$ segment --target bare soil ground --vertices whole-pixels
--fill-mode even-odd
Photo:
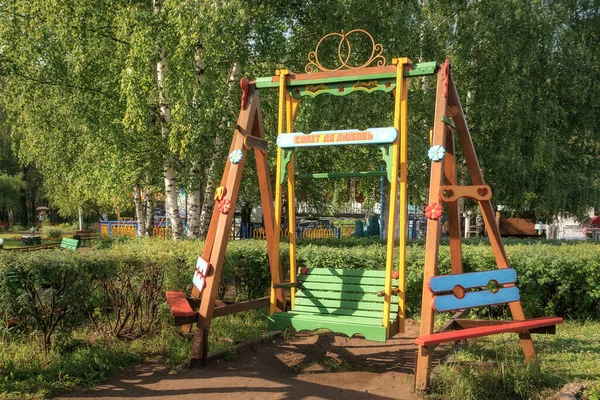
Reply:
[[[77,391],[64,395],[60,399],[82,399],[87,398],[110,399],[249,399],[398,399],[415,400],[421,398],[413,389],[413,375],[416,346],[412,340],[418,335],[418,324],[409,319],[405,335],[399,335],[385,343],[370,342],[358,337],[350,338],[332,334],[315,335],[301,332],[291,339],[276,338],[270,343],[242,352],[234,359],[229,361],[221,359],[210,362],[208,367],[175,373],[158,360],[145,362],[118,376],[111,377],[106,383],[90,391]]]

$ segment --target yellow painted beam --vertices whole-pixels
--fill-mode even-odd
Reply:
[[[276,253],[276,262],[280,263],[280,255],[279,251],[281,223],[282,201],[282,187],[279,183],[281,178],[282,149],[278,147],[277,152],[275,188],[275,208],[273,237],[274,241],[273,245],[275,249],[274,254]],[[279,90],[278,121],[278,135],[283,133],[284,129],[285,115],[285,102],[286,96],[285,94],[286,78],[289,71],[285,69],[275,71],[275,73],[280,77]],[[273,315],[276,309],[276,305],[275,290],[272,282],[270,297],[270,315]]]
[[[297,279],[296,252],[296,224],[295,201],[295,172],[294,157],[293,154],[287,167],[288,189],[288,218],[289,242],[290,272],[290,281],[295,283]],[[286,132],[293,132],[293,124],[296,112],[298,108],[300,100],[291,97],[288,90],[285,101],[286,105]],[[292,287],[290,290],[290,296],[291,306],[293,309],[295,302],[295,296],[296,288]]]
[[[399,261],[398,266],[399,278],[399,308],[398,312],[399,328],[399,333],[405,333],[406,272],[406,253],[408,222],[408,193],[407,188],[408,156],[408,82],[405,73],[409,66],[408,59],[404,58],[399,65],[398,80],[402,82],[397,82],[397,90],[401,96],[396,96],[396,103],[399,103],[400,118],[395,114],[395,127],[400,134],[400,204],[399,211],[400,215],[399,228],[400,235],[399,240]],[[395,113],[399,111],[396,108]]]

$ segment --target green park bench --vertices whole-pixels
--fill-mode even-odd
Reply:
[[[76,250],[79,246],[80,241],[76,239],[66,238],[62,238],[60,245],[60,248],[65,249]]]

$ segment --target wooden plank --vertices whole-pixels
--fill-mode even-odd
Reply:
[[[317,131],[306,134],[299,132],[295,132],[278,136],[277,141],[278,147],[286,149],[329,146],[352,145],[392,144],[398,136],[396,129],[392,127],[387,127],[383,128],[369,128],[363,131],[355,129],[321,131]]]
[[[519,300],[520,296],[518,288],[513,286],[514,287],[502,288],[498,289],[496,293],[486,290],[465,293],[464,298],[458,298],[452,294],[446,295],[439,295],[434,297],[432,307],[438,312],[450,311],[499,304],[514,302]]]
[[[284,313],[277,313],[269,318],[269,329],[281,331],[288,327],[292,327],[299,331],[304,330],[328,329],[334,332],[346,334],[350,337],[356,334],[360,334],[364,336],[366,340],[381,342],[385,342],[387,338],[387,333],[386,328],[382,326],[380,320],[369,318],[351,317],[345,316],[341,318],[337,316],[332,316],[324,317],[320,315],[308,315]]]
[[[465,289],[483,287],[487,286],[489,282],[494,281],[501,285],[516,282],[517,274],[515,270],[511,268],[508,269],[484,271],[458,274],[434,276],[429,283],[429,290],[433,293],[437,293],[445,291],[452,291],[455,286],[460,286]]]
[[[350,284],[370,285],[377,286],[383,286],[385,282],[383,277],[368,277],[346,276],[309,275],[300,275],[298,280],[302,282],[321,283],[325,283],[325,290],[328,287],[338,287],[342,290],[345,290],[345,285]]]
[[[379,291],[384,290],[384,283],[378,286],[373,285],[351,284],[344,285],[344,292],[353,292],[366,293],[377,294]],[[328,286],[318,282],[304,282],[303,285],[304,290],[327,290]],[[335,288],[331,288],[330,290],[335,291]]]
[[[440,197],[442,201],[447,202],[453,202],[461,198],[466,197],[474,199],[479,201],[484,200],[490,200],[492,196],[491,188],[487,185],[458,186],[454,185],[449,185],[440,187]]]
[[[456,319],[455,321],[457,326],[461,329],[466,329],[483,326],[492,326],[512,323],[515,321],[497,320],[483,320],[461,319]],[[556,334],[556,325],[549,325],[541,327],[529,329],[529,333],[544,334]]]
[[[400,182],[399,187],[400,196],[399,197],[399,257],[398,264],[400,299],[398,306],[400,315],[397,325],[393,330],[402,333],[405,331],[406,289],[406,252],[408,229],[408,144],[409,140],[408,131],[408,83],[406,77],[413,72],[416,77],[418,72],[422,72],[427,69],[433,72],[437,64],[434,62],[427,65],[421,64],[417,64],[414,71],[410,71],[413,69],[412,63],[408,63],[409,59],[402,59],[400,70],[402,77],[400,83],[401,89],[395,93],[401,95],[394,100],[399,103],[399,108],[395,108],[395,128],[400,132],[399,155]],[[397,73],[397,83],[400,78]],[[400,111],[399,119],[396,113]]]
[[[448,222],[450,249],[451,268],[453,274],[458,274],[463,272],[460,221],[460,211],[458,202],[451,202],[446,204],[446,208],[448,216]],[[455,141],[453,132],[446,135],[446,140],[444,162],[444,170],[445,180],[451,185],[457,185],[456,166]]]
[[[472,328],[426,335],[418,337],[414,342],[422,346],[427,346],[485,336],[502,333],[517,332],[524,332],[530,329],[552,325],[556,325],[562,323],[563,319],[558,317],[543,317],[522,321],[517,321],[507,324],[488,326],[484,326]]]
[[[266,236],[270,270],[272,282],[277,283],[281,282],[283,278],[278,242],[274,236],[274,212],[273,195],[269,170],[268,158],[265,152],[254,150],[257,172],[265,232]],[[285,311],[285,294],[283,290],[274,290],[270,312]],[[257,95],[257,111],[253,131],[253,135],[259,138],[263,139],[265,136],[259,97]]]
[[[256,150],[260,151],[264,153],[268,153],[268,142],[264,139],[260,137],[247,135],[244,139],[244,147],[248,150]]]
[[[389,92],[395,90],[395,84],[394,79],[390,78],[378,79],[362,80],[346,81],[341,83],[335,82],[327,83],[311,84],[300,86],[296,86],[288,91],[293,98],[299,99],[303,97],[315,97],[324,94],[329,94],[335,96],[346,96],[357,91],[365,91],[369,93],[376,91]]]
[[[385,271],[379,270],[346,269],[326,268],[309,268],[307,274],[303,275],[325,275],[334,276],[351,277],[355,276],[360,277],[370,277],[385,278]]]
[[[340,308],[332,308],[311,304],[313,305],[302,305],[298,304],[299,298],[294,307],[294,313],[303,313],[301,312],[326,315],[347,316],[369,318],[375,318],[379,324],[381,324],[382,314],[382,310],[377,311],[369,310],[363,310]],[[395,319],[395,312],[390,315]]]
[[[384,299],[376,294],[372,294],[335,291],[327,291],[307,290],[299,289],[297,292],[297,297],[302,297],[324,299],[347,300],[371,302],[382,304]],[[391,302],[397,304],[399,299],[398,296],[391,296]]]
[[[279,249],[282,215],[282,172],[283,156],[282,149],[277,146],[276,161],[275,194],[274,199],[273,234],[273,251],[278,254],[277,259],[279,259]],[[285,125],[286,97],[286,92],[285,87],[288,71],[284,69],[276,71],[280,78],[278,94],[278,113],[277,134],[278,136],[284,133]],[[270,316],[276,311],[275,300],[276,290],[271,286],[271,295]],[[275,277],[272,277],[272,283],[281,283],[281,280],[275,281]]]
[[[332,323],[339,322],[343,322],[359,324],[365,324],[377,326],[382,326],[380,318],[372,318],[360,316],[343,315],[299,312],[291,311],[293,312],[281,313],[278,314],[287,315],[288,318],[297,318],[307,320],[319,321],[319,328],[328,328],[323,322],[328,321]]]
[[[213,267],[213,273],[207,277],[206,287],[200,307],[198,320],[192,346],[191,359],[193,365],[201,359],[204,363],[207,350],[207,338],[213,314],[227,243],[229,236],[234,213],[219,214],[212,251],[208,260]],[[239,113],[237,128],[234,133],[234,148],[243,152],[242,160],[237,164],[232,164],[228,157],[226,164],[230,164],[226,183],[227,193],[225,197],[231,201],[231,209],[234,210],[236,206],[242,173],[246,158],[246,151],[243,145],[244,136],[240,131],[251,132],[253,127],[258,101],[258,91],[253,90],[246,108]]]
[[[294,174],[296,179],[333,179],[337,178],[360,177],[376,177],[387,176],[387,171],[363,171],[361,172],[344,172],[322,173],[300,174]]]
[[[428,287],[430,279],[436,275],[438,270],[438,261],[441,232],[440,220],[434,220],[428,219],[427,226],[427,233],[425,249],[425,257],[424,276],[422,294],[422,308],[421,315],[420,336],[426,336],[432,334],[434,329],[434,321],[433,296]],[[441,120],[441,115],[445,115],[447,111],[447,100],[444,96],[444,89],[447,77],[444,67],[438,74],[436,93],[436,100],[433,135],[433,145],[443,146],[446,142],[447,127]],[[415,387],[419,390],[425,390],[428,386],[431,361],[431,352],[426,347],[418,349],[415,370]],[[439,187],[442,185],[445,159],[431,163],[430,183],[429,188],[429,204],[436,203],[438,199]]]
[[[166,300],[170,307],[172,315],[175,317],[183,317],[196,316],[196,313],[192,309],[185,296],[182,292],[178,291],[166,291]]]
[[[317,72],[302,74],[290,74],[290,78],[287,86],[291,87],[319,83],[329,83],[344,82],[356,80],[362,80],[383,79],[387,78],[394,79],[397,75],[395,65],[387,65],[389,66],[359,68],[353,69],[322,72]],[[404,77],[416,77],[436,74],[438,68],[436,61],[419,63],[404,72]],[[261,77],[256,79],[256,84],[258,88],[271,88],[278,87],[280,80],[279,76],[273,76],[271,77]]]
[[[293,153],[287,166],[288,190],[288,231],[290,232],[289,239],[289,274],[291,282],[295,282],[297,277],[296,252],[296,228],[295,173],[294,175],[295,163]],[[300,100],[292,98],[288,92],[286,95],[286,132],[293,132],[295,116],[299,106]],[[290,293],[290,303],[293,308],[295,301],[296,288],[291,288]]]
[[[382,79],[396,77],[396,66],[390,64],[389,66],[360,68],[344,70],[298,74],[290,73],[286,79],[288,87],[305,85],[319,83],[328,83],[341,82],[355,80]],[[269,77],[259,78],[256,81],[258,88],[274,87],[278,87],[280,82],[281,77],[277,75],[272,77],[269,83]]]
[[[322,306],[328,309],[339,309],[343,308],[345,309],[360,310],[377,311],[380,315],[382,311],[382,306],[381,302],[354,301],[346,299],[330,299],[302,297],[297,297],[294,311],[297,311],[295,307],[299,305],[306,306]]]
[[[213,318],[234,314],[250,310],[266,307],[268,307],[270,303],[270,297],[266,296],[268,297],[264,297],[248,301],[230,304],[225,306],[219,307],[214,308],[213,314]]]

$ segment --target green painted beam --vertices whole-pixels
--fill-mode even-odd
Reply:
[[[365,172],[351,172],[329,173],[324,173],[302,174],[295,174],[295,179],[326,179],[337,178],[360,177],[376,177],[387,176],[387,171],[367,171]]]
[[[436,73],[438,66],[436,61],[429,62],[419,63],[414,66],[413,70],[405,72],[404,77],[417,77],[421,76],[432,75]]]
[[[349,76],[345,76],[317,79],[295,80],[289,81],[286,86],[289,87],[302,86],[318,84],[328,84],[349,82],[395,78],[397,73],[395,72],[390,72],[374,74],[361,74]],[[434,61],[431,62],[419,63],[415,65],[413,70],[405,72],[404,76],[409,77],[417,77],[421,76],[432,75],[437,72],[437,63]],[[260,89],[265,88],[275,88],[279,86],[277,82],[272,82],[273,77],[261,77],[256,79],[256,87]]]

